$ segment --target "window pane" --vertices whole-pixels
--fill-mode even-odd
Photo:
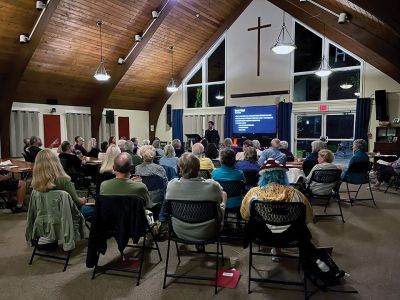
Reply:
[[[225,104],[225,85],[223,84],[220,84],[216,85],[209,85],[208,88],[208,97],[207,106],[209,107],[224,106]]]
[[[294,54],[294,72],[299,72],[306,71],[317,70],[320,64],[322,56],[322,39],[301,25],[297,23],[295,25],[295,43],[297,47]]]
[[[337,71],[332,73],[328,78],[328,100],[349,99],[355,99],[359,96],[360,84],[360,70],[353,70],[349,71]]]
[[[298,116],[297,119],[297,138],[315,138],[319,139],[321,135],[321,124],[322,116],[318,115],[320,116]]]
[[[353,154],[352,150],[352,146],[353,142],[351,141],[329,141],[326,147],[334,153],[334,162],[332,163],[339,165],[348,165],[349,161],[351,158]]]
[[[202,83],[202,69],[200,66],[200,68],[192,77],[187,83],[188,85],[191,84],[197,84]]]
[[[296,153],[296,157],[299,158],[304,158],[308,156],[311,152],[311,145],[312,141],[304,140],[306,141],[298,140],[297,142]]]
[[[335,46],[330,44],[329,47],[329,64],[331,68],[337,68],[355,66],[359,66],[360,62],[341,49],[336,47]]]
[[[321,98],[321,78],[313,74],[309,75],[302,75],[294,77],[294,102],[313,101],[319,101]]]
[[[223,41],[208,59],[208,82],[223,81],[225,80],[225,41]]]
[[[354,123],[354,114],[349,114],[347,115],[326,115],[326,135],[328,136],[329,140],[334,139],[352,139],[354,135],[353,133]]]
[[[188,108],[197,108],[202,107],[202,87],[200,86],[196,87],[187,87],[187,100]]]

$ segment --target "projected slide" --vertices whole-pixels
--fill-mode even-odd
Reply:
[[[233,109],[233,134],[265,134],[276,133],[276,106],[255,106],[253,107],[238,107]]]

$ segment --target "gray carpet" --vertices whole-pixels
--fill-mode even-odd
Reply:
[[[85,268],[86,241],[79,242],[66,272],[62,272],[62,263],[35,257],[33,265],[27,265],[32,251],[25,243],[26,212],[14,215],[3,209],[0,213],[0,273],[1,299],[175,299],[207,299],[212,297],[220,299],[304,299],[300,288],[285,289],[281,287],[273,287],[252,283],[252,294],[247,295],[248,249],[243,250],[240,246],[224,246],[225,257],[235,256],[239,258],[239,266],[242,276],[236,289],[219,289],[218,295],[214,296],[214,291],[208,282],[195,282],[168,280],[169,285],[166,290],[162,290],[162,284],[165,261],[158,263],[158,258],[155,252],[147,256],[143,278],[140,285],[136,287],[136,277],[99,275],[95,280],[91,280],[91,269]],[[334,246],[334,260],[352,276],[346,282],[359,291],[358,295],[327,293],[319,293],[311,299],[400,299],[400,293],[398,289],[400,274],[400,191],[391,193],[375,192],[377,207],[372,207],[372,202],[367,202],[353,206],[344,205],[345,225],[338,218],[323,220],[309,226],[315,242],[322,246]],[[276,276],[287,276],[299,279],[295,266],[287,260],[275,264],[268,258],[256,260],[260,270],[270,270]],[[204,274],[212,274],[212,265],[203,255],[184,256],[180,269],[184,272],[192,271]],[[105,257],[101,257],[101,262],[106,262],[118,256],[115,242],[110,240],[109,247]],[[177,261],[174,249],[172,249],[171,271],[176,265]],[[166,256],[166,242],[161,242],[162,256]],[[361,196],[367,195],[364,189]],[[332,209],[338,208],[333,204]]]

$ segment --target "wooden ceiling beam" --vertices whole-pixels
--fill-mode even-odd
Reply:
[[[19,83],[30,60],[40,42],[41,39],[60,1],[61,0],[51,0],[48,4],[42,18],[36,28],[34,33],[29,42],[29,43],[20,45],[19,53],[15,58],[12,67],[9,72],[4,78],[0,85],[2,86],[0,93],[0,103],[1,107],[0,114],[0,127],[1,149],[1,153],[2,157],[10,156],[10,119],[13,100]],[[35,9],[33,5],[31,9]],[[17,40],[18,36],[15,37]]]
[[[91,112],[92,136],[98,138],[99,134],[99,126],[101,121],[103,109],[106,107],[107,101],[111,94],[123,77],[128,71],[131,66],[135,61],[145,47],[149,42],[157,30],[161,25],[172,9],[176,4],[176,0],[169,0],[161,13],[148,30],[139,44],[137,45],[128,58],[124,63],[118,67],[117,71],[111,74],[111,79],[107,82],[100,85],[97,93],[92,96],[90,100],[92,101]]]
[[[253,0],[244,0],[238,7],[225,21],[205,44],[201,48],[197,53],[190,61],[182,70],[176,78],[177,84],[180,84],[182,81],[202,58],[212,46],[221,36],[237,19]],[[157,122],[162,109],[164,105],[167,101],[171,95],[165,89],[164,92],[158,99],[154,99],[154,103],[150,109],[149,120],[149,126],[154,125],[154,131],[150,131],[150,140],[154,139],[156,130]]]

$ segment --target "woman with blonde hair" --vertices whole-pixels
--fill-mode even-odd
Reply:
[[[93,157],[97,158],[100,151],[97,146],[97,142],[96,138],[89,138],[87,146],[87,150],[88,154],[89,157]]]
[[[110,144],[107,150],[103,161],[99,172],[102,173],[107,173],[105,172],[113,173],[113,170],[114,160],[121,152],[120,148],[116,145],[114,144]]]
[[[39,192],[47,192],[50,190],[63,190],[70,194],[71,198],[80,210],[84,217],[86,218],[93,215],[94,211],[94,207],[84,205],[88,200],[84,197],[78,197],[74,185],[71,181],[70,177],[66,174],[57,156],[49,149],[44,149],[37,154],[33,169],[32,180],[32,185],[33,189]]]

